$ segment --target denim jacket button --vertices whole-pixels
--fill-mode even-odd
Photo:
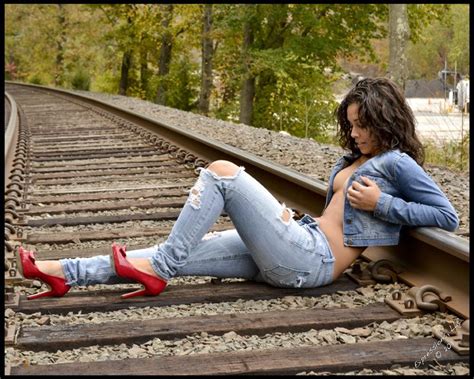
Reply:
[[[353,243],[353,241],[354,240],[351,239],[347,240],[347,244],[350,245],[354,244]]]
[[[352,219],[348,219],[346,220],[347,224],[351,224],[352,223]]]

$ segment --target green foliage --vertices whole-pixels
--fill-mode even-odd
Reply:
[[[118,93],[119,83],[120,77],[111,72],[112,71],[108,71],[103,74],[98,76],[91,84],[91,90],[97,92],[111,93],[114,94]]]
[[[146,93],[144,90],[137,86],[133,86],[129,88],[127,92],[127,96],[142,99],[146,99]]]
[[[73,89],[89,91],[90,89],[91,79],[89,75],[85,70],[79,69],[79,70],[75,72],[74,76],[72,77],[71,84]]]
[[[448,26],[451,22],[451,14],[450,12],[452,5],[446,4],[408,4],[407,9],[409,18],[408,19],[410,30],[410,39],[414,44],[424,39],[423,36],[425,35],[426,29],[430,25],[443,25]],[[468,9],[466,13],[469,13]]]
[[[39,74],[33,74],[32,76],[28,78],[28,82],[32,84],[42,85],[45,84],[44,80],[41,78]]]
[[[197,101],[198,93],[197,89],[199,84],[200,79],[198,69],[195,64],[193,65],[187,57],[182,57],[177,63],[171,67],[171,71],[167,79],[171,85],[168,86],[167,102],[168,106],[188,111],[194,108],[194,103]]]

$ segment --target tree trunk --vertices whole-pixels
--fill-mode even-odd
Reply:
[[[128,50],[124,52],[122,60],[121,70],[121,74],[119,86],[119,95],[126,95],[128,87],[128,81],[129,71],[131,66],[131,62],[132,54],[130,50]]]
[[[407,4],[389,4],[389,77],[393,80],[404,90],[405,88],[405,83],[408,77],[407,58],[406,49],[410,35],[410,31],[408,21],[407,8]]]
[[[243,63],[244,73],[240,97],[240,111],[239,122],[249,125],[252,125],[253,113],[253,104],[255,93],[255,78],[250,72],[248,51],[253,42],[253,33],[250,20],[247,19],[244,24],[243,56]]]
[[[132,55],[132,49],[127,49],[123,55],[121,69],[121,73],[119,87],[119,94],[126,96],[129,84],[129,72],[131,67]],[[130,30],[131,23],[132,25],[132,20],[130,16],[127,16],[127,22]]]
[[[170,24],[172,19],[173,11],[173,4],[162,5],[165,10],[162,24],[164,32],[163,35],[161,49],[160,47],[159,68],[158,75],[160,80],[159,81],[156,98],[156,103],[163,105],[166,105],[167,101],[166,95],[168,86],[167,83],[167,76],[169,72],[170,68],[172,47],[172,35],[169,29]]]
[[[212,4],[206,4],[204,6],[202,30],[202,56],[201,79],[201,86],[199,102],[199,112],[205,115],[208,115],[209,111],[210,93],[211,94],[213,78],[212,68],[213,50],[213,46],[212,39],[210,35],[212,28]]]
[[[55,86],[62,86],[64,83],[64,54],[66,39],[66,17],[65,13],[64,4],[58,4],[58,20],[60,33],[56,42],[57,50],[55,65],[56,65],[56,70],[54,80]]]
[[[143,90],[146,98],[146,96],[148,87],[148,83],[150,74],[148,67],[148,52],[146,47],[143,45],[144,39],[143,34],[141,38],[140,57],[140,85],[142,92]]]

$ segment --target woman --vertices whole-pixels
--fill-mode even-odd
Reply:
[[[266,282],[277,287],[316,287],[331,283],[369,246],[396,245],[399,241],[401,226],[435,226],[452,231],[458,227],[458,217],[453,207],[443,193],[423,169],[423,148],[415,133],[415,120],[412,112],[398,88],[388,78],[363,79],[348,93],[336,111],[341,146],[352,153],[341,157],[330,175],[325,209],[320,217],[305,216],[297,221],[293,219],[293,211],[281,204],[259,183],[241,168],[228,161],[215,161],[202,170],[167,240],[158,246],[126,253],[124,248],[113,244],[111,256],[98,256],[90,258],[63,259],[58,261],[35,261],[33,253],[20,248],[17,254],[18,264],[25,278],[38,278],[51,286],[50,291],[30,296],[29,300],[45,296],[62,296],[74,285],[109,283],[140,282],[145,288],[122,296],[126,298],[141,295],[158,295],[166,286],[168,280],[174,276],[199,275],[222,277],[237,277]],[[205,235],[224,209],[235,225],[235,230]]]

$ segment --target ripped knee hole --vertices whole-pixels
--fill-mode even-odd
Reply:
[[[189,201],[191,205],[194,209],[199,209],[201,205],[201,194],[203,190],[203,183],[201,177],[199,177],[197,181],[194,186],[193,186],[189,192]]]
[[[208,170],[212,172],[216,175],[222,177],[232,177],[236,175],[240,167],[231,162],[223,160],[218,160],[213,162],[207,167]]]
[[[282,207],[282,212],[280,216],[281,219],[284,223],[285,224],[289,225],[290,221],[294,216],[294,211],[290,208],[286,207],[286,206],[283,202]]]
[[[289,222],[291,217],[291,214],[287,208],[283,210],[281,217],[284,222]]]

